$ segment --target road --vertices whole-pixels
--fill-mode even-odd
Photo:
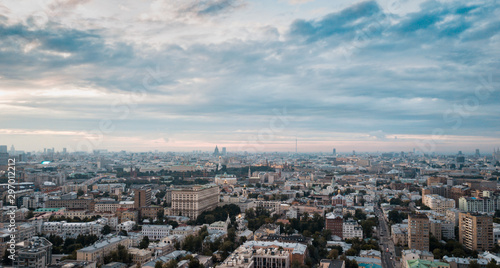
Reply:
[[[378,217],[379,221],[378,234],[380,238],[379,243],[381,248],[382,254],[382,260],[381,260],[383,268],[398,268],[400,265],[396,261],[394,257],[396,256],[395,247],[393,242],[390,236],[388,224],[387,223],[380,208],[377,207],[375,211],[377,217]]]

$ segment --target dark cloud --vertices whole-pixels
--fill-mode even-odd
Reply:
[[[240,7],[244,5],[243,1],[239,0],[203,0],[197,1],[191,5],[180,11],[183,12],[190,13],[194,13],[199,16],[214,16],[234,9]]]
[[[343,35],[347,34],[351,36],[355,35],[357,30],[365,27],[375,20],[381,20],[377,16],[383,15],[379,5],[374,1],[367,1],[354,5],[339,12],[330,14],[319,20],[305,21],[307,20],[298,20],[294,21],[290,28],[290,35],[293,36],[303,37],[310,41],[315,41],[337,35]]]

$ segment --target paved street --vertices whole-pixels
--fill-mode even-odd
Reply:
[[[376,210],[376,214],[379,220],[378,234],[380,238],[379,242],[382,252],[382,267],[387,268],[398,268],[400,263],[396,263],[394,256],[396,256],[394,244],[391,239],[389,231],[389,227],[382,214],[382,212],[378,207]]]

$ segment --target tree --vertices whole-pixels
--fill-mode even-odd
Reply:
[[[10,254],[6,248],[5,250],[3,260],[3,264],[10,266],[12,263],[12,259],[9,258]]]
[[[29,210],[28,213],[27,213],[25,218],[28,219],[30,219],[34,217],[34,215],[33,211]]]
[[[352,248],[348,250],[347,250],[345,254],[348,256],[353,256],[357,255],[358,252],[353,248]]]
[[[327,257],[329,259],[337,259],[338,255],[339,257],[339,251],[337,249],[334,249],[330,250],[330,251]]]
[[[163,262],[161,261],[157,261],[155,264],[155,268],[163,268]]]
[[[407,214],[402,212],[399,212],[395,210],[391,210],[389,213],[388,218],[391,222],[396,223],[400,223],[405,219],[407,218]]]
[[[102,235],[106,235],[110,233],[111,233],[111,227],[109,225],[105,225],[102,230],[102,232],[101,230]]]
[[[139,245],[139,248],[142,249],[147,249],[149,245],[150,241],[148,236],[144,236],[142,240]]]
[[[403,201],[399,198],[393,198],[390,200],[390,204],[393,205],[402,205],[403,203]]]
[[[471,260],[469,264],[469,268],[479,268],[481,267],[476,260]]]
[[[121,230],[119,233],[120,236],[128,236],[128,232],[125,230]]]
[[[194,258],[189,262],[188,268],[204,268],[204,266],[200,263],[198,259]]]
[[[486,266],[486,268],[496,268],[500,267],[500,265],[497,265],[497,261],[496,263],[495,259],[491,259],[491,260]]]

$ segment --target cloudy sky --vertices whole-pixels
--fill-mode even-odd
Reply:
[[[216,145],[228,147],[228,151],[294,151],[297,137],[300,152],[358,151],[401,151],[472,152],[476,147],[485,153],[500,145],[500,5],[495,1],[439,1],[399,0],[362,1],[344,0],[163,0],[151,1],[41,0],[37,1],[0,1],[0,143],[28,151],[64,147],[71,151],[99,149],[145,151],[153,150],[166,151],[212,150]]]

